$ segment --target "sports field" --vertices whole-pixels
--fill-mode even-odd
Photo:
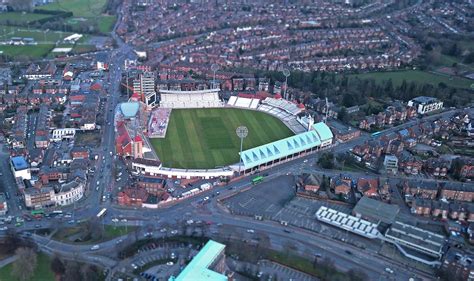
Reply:
[[[278,119],[262,112],[248,110],[224,108],[215,109],[174,109],[171,114],[165,139],[154,139],[150,140],[164,166],[176,168],[213,168],[238,163],[239,159],[240,141],[235,132],[236,128],[242,124],[249,129],[248,137],[244,141],[244,150],[284,138],[294,134]]]
[[[401,85],[404,79],[408,83],[412,82],[419,83],[428,83],[437,86],[440,82],[445,83],[448,87],[463,88],[470,88],[473,83],[469,79],[457,77],[452,77],[445,75],[438,74],[430,72],[417,70],[408,70],[404,71],[380,72],[365,73],[363,74],[353,74],[348,77],[355,77],[363,79],[374,79],[376,83],[381,83],[382,81],[392,79],[393,85],[397,86]]]

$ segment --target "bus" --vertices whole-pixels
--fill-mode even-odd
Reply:
[[[254,185],[262,182],[264,178],[263,176],[258,176],[253,179],[252,180],[252,184],[254,184]]]
[[[378,136],[383,132],[379,131],[377,132],[375,132],[370,135],[373,137],[377,137]]]
[[[104,208],[97,214],[97,218],[101,218],[105,216],[107,211],[107,210],[108,209]]]
[[[44,215],[44,210],[33,210],[32,212],[31,210],[31,215],[34,216],[39,216]]]

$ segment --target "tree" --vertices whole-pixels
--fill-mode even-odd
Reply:
[[[318,164],[323,168],[328,169],[332,169],[334,166],[334,157],[332,153],[326,152],[327,153],[323,153],[318,160]]]
[[[65,274],[64,274],[62,279],[60,280],[67,281],[82,281],[80,267],[78,266],[80,265],[75,262],[67,262],[66,267]]]
[[[14,262],[12,270],[12,275],[21,281],[27,280],[31,279],[33,275],[37,265],[37,256],[35,251],[31,248],[22,247],[15,250],[15,255],[17,256],[17,260]]]
[[[27,11],[31,10],[32,6],[32,0],[10,0],[9,3],[9,4],[13,10],[18,11]]]
[[[350,269],[346,274],[350,276],[350,280],[355,281],[362,281],[367,280],[369,279],[366,273],[359,269]]]
[[[94,240],[98,240],[102,238],[103,234],[103,228],[100,221],[98,219],[94,218],[90,220],[89,220],[86,226],[85,238],[84,236],[83,239],[84,240],[88,240],[89,238]]]
[[[57,275],[62,275],[65,273],[66,269],[64,265],[64,264],[59,257],[55,255],[51,261],[50,267],[53,272]]]
[[[349,116],[346,108],[345,107],[341,107],[340,111],[338,113],[338,119],[343,122],[345,123],[349,121]]]
[[[88,264],[85,264],[81,266],[80,270],[82,278],[82,280],[92,281],[96,281],[99,280],[99,275],[95,266],[92,266]]]
[[[461,170],[464,165],[465,164],[463,159],[459,158],[455,158],[452,162],[450,171],[454,178],[456,179],[460,179],[461,175],[460,174]]]

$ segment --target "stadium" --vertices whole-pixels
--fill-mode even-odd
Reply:
[[[313,124],[312,118],[304,115],[304,106],[287,101],[277,95],[273,98],[257,99],[244,97],[232,96],[226,104],[219,100],[218,89],[191,91],[160,91],[160,106],[152,110],[148,119],[144,146],[151,152],[152,157],[145,156],[132,162],[132,168],[138,173],[180,178],[210,178],[224,176],[232,176],[239,172],[249,173],[308,154],[331,145],[333,136],[329,128],[323,123]],[[240,140],[235,131],[238,126],[248,127],[248,136],[244,139],[242,153],[240,156]]]

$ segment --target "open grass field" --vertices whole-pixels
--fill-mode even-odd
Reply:
[[[54,273],[50,269],[50,259],[47,255],[40,253],[37,257],[37,266],[33,277],[28,281],[50,281],[55,280]],[[12,264],[7,265],[7,266],[0,268],[0,281],[16,281],[19,280],[15,278],[11,275],[13,264]]]
[[[171,114],[166,136],[164,139],[149,139],[164,166],[176,168],[212,168],[238,163],[239,159],[240,141],[235,132],[238,126],[243,125],[248,128],[249,133],[243,144],[243,150],[248,149],[294,135],[279,119],[262,112],[248,110],[224,108],[216,109],[174,109]]]
[[[33,13],[11,12],[8,12],[4,13],[0,13],[0,23],[3,24],[7,23],[12,24],[26,24],[39,20],[47,18],[53,17],[53,15],[47,14]]]
[[[10,26],[0,25],[0,41],[10,40],[13,37],[32,38],[36,41],[40,43],[48,42],[49,43],[53,43],[63,39],[72,34],[68,32],[52,31],[51,30],[47,31],[42,31],[44,30],[22,27]]]
[[[100,16],[104,7],[106,4],[107,0],[56,0],[55,2],[40,7],[41,10],[58,10],[68,12],[72,12],[75,17],[91,17]]]
[[[3,52],[3,54],[11,57],[26,56],[32,58],[41,58],[45,56],[54,48],[54,44],[37,44],[39,45],[21,46],[16,46],[6,45],[0,46],[0,52]]]
[[[407,70],[405,71],[382,72],[378,72],[359,74],[354,74],[349,77],[357,77],[363,79],[375,79],[375,81],[379,83],[385,80],[392,79],[393,85],[397,86],[402,84],[403,80],[406,80],[409,84],[410,82],[421,83],[428,83],[436,86],[442,82],[451,87],[462,88],[470,88],[474,81],[467,79],[456,77],[451,77],[439,74],[432,73],[418,70]]]
[[[106,33],[111,31],[116,20],[116,16],[107,15],[103,15],[102,13],[107,2],[107,0],[57,0],[54,2],[40,7],[40,9],[45,10],[57,10],[69,12],[72,12],[74,17],[69,19],[67,22],[72,26],[80,24],[84,22],[88,23],[92,23],[97,22],[98,27],[100,32]]]

